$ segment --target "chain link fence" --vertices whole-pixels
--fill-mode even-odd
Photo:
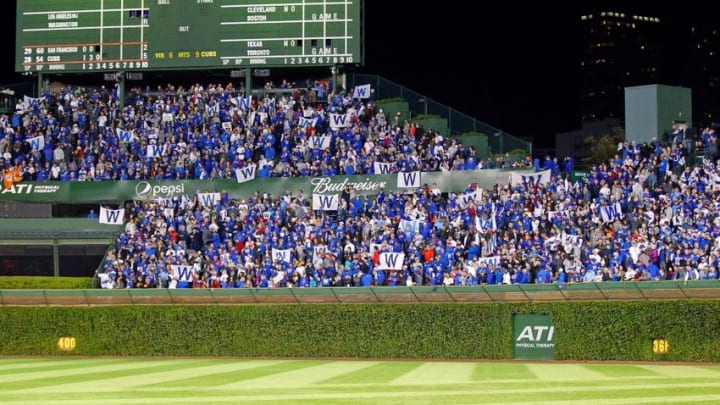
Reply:
[[[522,150],[527,154],[532,154],[532,144],[495,127],[489,125],[419,93],[394,82],[376,75],[353,73],[349,73],[346,79],[348,88],[352,88],[357,85],[370,84],[374,90],[376,100],[396,98],[401,98],[408,102],[412,116],[427,115],[436,115],[448,120],[448,125],[452,136],[472,132],[485,134],[488,138],[489,149],[494,153],[505,153],[517,150]]]
[[[362,287],[276,288],[182,289],[131,289],[109,290],[100,289],[56,290],[0,290],[0,306],[80,306],[135,305],[208,304],[301,304],[324,303],[405,303],[434,302],[535,302],[625,300],[661,300],[720,299],[720,283],[716,280],[705,281],[609,282],[566,284],[531,284],[468,286]]]

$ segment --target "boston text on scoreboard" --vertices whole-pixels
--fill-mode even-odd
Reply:
[[[45,73],[132,70],[200,69],[250,67],[319,66],[362,63],[362,0],[52,0],[18,0],[17,17],[16,71]]]

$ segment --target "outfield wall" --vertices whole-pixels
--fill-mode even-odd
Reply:
[[[562,360],[720,361],[720,301],[627,301],[540,303],[466,303],[369,304],[206,306],[199,305],[153,306],[57,307],[0,307],[0,355],[51,355],[55,354],[88,355],[295,357],[460,359],[512,359],[515,340],[512,328],[513,314],[548,314],[553,324],[554,358]],[[668,344],[666,355],[653,353],[653,340],[662,339]]]

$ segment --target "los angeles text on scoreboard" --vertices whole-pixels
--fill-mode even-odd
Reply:
[[[17,15],[16,72],[68,72],[210,68],[309,66],[362,63],[362,0],[53,0],[18,0]]]

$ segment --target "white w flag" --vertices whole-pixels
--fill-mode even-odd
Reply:
[[[177,281],[184,282],[191,282],[194,271],[192,266],[184,265],[170,265],[171,270],[173,274],[170,276],[177,277]]]
[[[198,198],[201,203],[204,207],[209,207],[213,206],[219,202],[220,200],[220,193],[216,192],[217,193],[198,193]]]
[[[371,85],[369,84],[362,84],[364,85],[359,85],[354,88],[353,94],[352,98],[361,99],[366,99],[370,97],[371,89]]]
[[[289,263],[291,262],[291,249],[280,249],[272,248],[272,257],[273,261],[279,261]]]
[[[314,246],[313,247],[313,255],[315,258],[319,257],[323,255],[327,252],[327,246],[325,245],[316,245]]]
[[[233,131],[232,130],[232,123],[228,121],[224,121],[226,122],[222,122],[222,124],[221,124],[224,131],[229,132]]]
[[[40,135],[35,137],[29,138],[26,140],[30,143],[32,150],[37,151],[37,150],[41,150],[44,148],[45,144],[44,135]]]
[[[324,136],[312,136],[309,138],[310,148],[315,149],[326,149],[330,148],[331,136],[326,135]]]
[[[351,126],[352,120],[352,114],[350,113],[343,114],[333,113],[329,113],[330,127],[334,130],[341,128],[346,128]]]
[[[235,172],[238,183],[242,183],[250,181],[256,178],[257,172],[257,164],[250,164],[250,165],[235,169]]]
[[[159,145],[150,144],[146,146],[146,158],[154,158],[159,157],[161,156],[163,151],[163,147]]]
[[[604,224],[615,221],[617,217],[621,219],[623,218],[622,208],[620,202],[617,202],[614,204],[599,207]]]
[[[499,266],[500,262],[500,256],[492,256],[490,257],[479,257],[478,259],[478,263],[480,264],[484,264],[489,267],[491,265],[495,266],[495,267]]]
[[[390,174],[393,167],[392,163],[382,162],[374,162],[374,173],[377,174]]]
[[[133,133],[133,132],[118,127],[117,129],[116,127],[116,133],[119,141],[128,143],[135,140],[136,138]]]
[[[414,172],[398,172],[397,183],[397,188],[419,188],[421,185],[421,171],[416,171]]]
[[[489,219],[482,219],[476,215],[475,222],[475,226],[478,231],[485,231],[489,229],[493,230],[497,230],[497,226],[495,216],[494,214],[491,214]]]
[[[511,183],[514,187],[516,185],[527,186],[532,186],[536,187],[542,185],[547,185],[551,180],[551,170],[545,170],[543,171],[534,173],[524,172],[511,172]]]
[[[229,99],[231,103],[235,105],[239,108],[243,110],[247,110],[249,108],[250,102],[250,96],[246,98],[239,96],[237,97]]]
[[[339,202],[339,194],[324,195],[318,194],[313,194],[313,210],[330,211],[334,211],[338,210]]]
[[[482,189],[479,189],[474,192],[460,195],[457,198],[458,205],[463,208],[467,206],[471,202],[478,202],[482,201]]]
[[[260,123],[263,123],[267,118],[268,114],[265,112],[258,112],[252,111],[248,116],[248,125],[251,126],[255,125],[255,124],[256,117],[260,117],[259,118]]]
[[[305,129],[309,126],[314,128],[317,124],[317,120],[318,121],[317,117],[313,118],[310,118],[300,117],[298,122],[298,126],[301,128]]]
[[[404,253],[387,252],[379,254],[379,265],[375,268],[383,270],[388,270],[392,269],[394,270],[398,270],[402,269],[404,261],[405,255]]]
[[[24,97],[23,95],[23,106],[25,110],[25,111],[29,111],[33,105],[38,104],[44,101],[45,97],[43,96],[37,98],[33,98],[25,95]]]
[[[103,224],[120,225],[124,223],[124,209],[120,209],[114,210],[106,208],[101,206],[100,208],[99,223]]]

